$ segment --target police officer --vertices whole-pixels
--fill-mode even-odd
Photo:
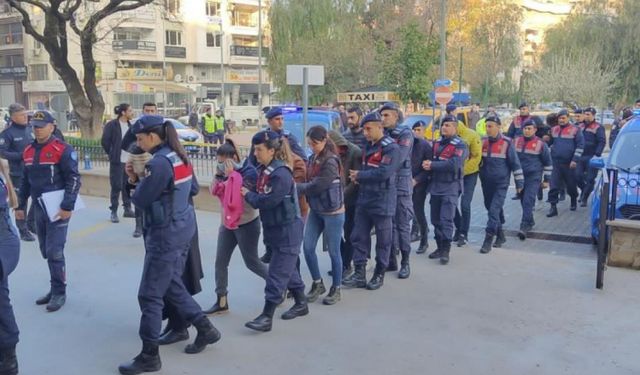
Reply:
[[[50,273],[51,289],[46,295],[36,300],[36,304],[41,305],[47,304],[46,309],[51,312],[59,310],[64,304],[66,300],[66,286],[64,249],[69,221],[73,211],[80,186],[80,176],[77,163],[77,154],[71,146],[52,136],[54,119],[48,111],[36,111],[30,123],[34,127],[35,141],[26,148],[23,155],[25,165],[22,185],[19,191],[19,207],[16,213],[16,220],[23,220],[28,197],[35,201],[41,197],[42,193],[60,190],[64,190],[64,197],[60,205],[56,221],[51,222],[44,207],[40,204],[34,205],[37,235],[40,249],[42,256],[47,259]]]
[[[515,139],[515,137],[522,135],[522,126],[525,122],[531,118],[528,105],[526,102],[522,102],[518,107],[519,111],[519,115],[514,118],[511,123],[506,134],[510,138]]]
[[[269,129],[288,141],[290,150],[301,158],[306,161],[307,157],[301,146],[299,141],[295,135],[284,129],[284,121],[283,112],[280,107],[273,107],[265,114],[268,124]],[[253,144],[247,160],[248,162],[257,167],[258,163],[254,154]]]
[[[366,149],[367,141],[364,135],[363,130],[360,125],[361,120],[363,113],[359,107],[352,107],[347,110],[347,121],[348,129],[343,132],[342,134],[346,140],[359,147],[363,151]]]
[[[9,162],[10,177],[13,185],[18,190],[22,184],[23,172],[24,165],[23,158],[23,152],[26,147],[33,142],[33,130],[28,124],[28,117],[26,109],[20,104],[16,103],[9,106],[8,111],[10,117],[8,126],[0,134],[0,156]],[[35,232],[33,209],[30,207],[28,218],[29,226],[25,220],[15,220],[22,240],[31,242],[36,240],[29,229],[30,227]]]
[[[583,109],[578,107],[574,111],[574,115],[573,124],[583,129],[584,125],[584,113]]]
[[[464,142],[457,135],[458,120],[453,115],[447,115],[442,118],[441,131],[441,138],[433,145],[433,158],[423,162],[422,168],[431,172],[431,178],[429,192],[431,196],[430,200],[431,210],[431,218],[434,229],[437,249],[429,255],[429,259],[439,259],[443,265],[448,263],[454,227],[454,218],[458,199],[462,191],[463,165],[468,156],[468,149]]]
[[[184,349],[186,353],[192,354],[201,352],[207,345],[217,342],[221,337],[220,333],[204,315],[199,305],[187,291],[183,282],[182,276],[188,251],[195,232],[195,211],[189,203],[189,197],[194,184],[193,169],[180,143],[175,129],[162,116],[152,115],[144,115],[132,125],[131,132],[136,136],[139,147],[153,155],[152,159],[145,165],[146,175],[141,181],[133,170],[131,163],[127,163],[126,169],[129,185],[135,188],[132,198],[134,205],[143,211],[145,254],[144,267],[138,294],[138,298],[142,314],[139,332],[143,345],[142,352],[131,361],[119,366],[120,373],[125,375],[156,371],[161,368],[158,345],[162,322],[163,297],[173,305],[181,317],[195,326],[198,332],[196,339]]]
[[[583,153],[584,145],[584,139],[582,133],[578,127],[569,123],[569,114],[567,110],[563,109],[558,112],[558,124],[551,129],[551,154],[553,162],[553,170],[551,178],[551,189],[549,193],[549,201],[551,205],[547,217],[558,216],[557,206],[560,190],[566,187],[571,200],[570,210],[575,211],[577,207],[577,200],[578,194],[576,184],[576,177],[575,170],[578,162]]]
[[[272,131],[264,131],[256,134],[251,140],[256,160],[259,164],[259,174],[256,191],[249,191],[245,186],[241,189],[247,203],[259,210],[263,228],[263,239],[266,246],[270,247],[272,252],[265,289],[265,303],[262,314],[244,325],[248,328],[263,332],[271,331],[272,320],[276,306],[282,302],[284,292],[289,289],[296,303],[280,317],[287,320],[306,315],[309,311],[304,291],[305,285],[296,266],[302,241],[303,225],[299,209],[288,144],[280,135]]]
[[[0,328],[0,371],[0,375],[18,374],[18,365],[15,348],[19,338],[19,333],[9,296],[8,277],[16,267],[19,259],[20,247],[20,242],[10,216],[10,209],[17,207],[17,198],[8,174],[4,166],[0,164]]]
[[[429,173],[422,168],[422,164],[425,160],[429,160],[433,154],[433,150],[431,145],[428,141],[424,139],[424,131],[428,125],[423,121],[418,120],[412,126],[412,130],[414,134],[414,141],[411,159],[413,185],[412,200],[415,217],[412,228],[412,242],[419,240],[420,243],[416,253],[421,254],[426,252],[428,247],[428,224],[425,212],[425,203],[428,192]]]
[[[629,107],[625,107],[622,111],[620,118],[615,120],[612,125],[611,130],[609,136],[609,146],[610,150],[613,146],[617,136],[620,131],[624,126],[634,115],[633,110]]]
[[[400,124],[401,115],[398,108],[395,103],[390,102],[383,105],[380,112],[387,135],[391,137],[399,146],[399,154],[397,159],[394,159],[394,165],[396,168],[396,187],[397,197],[396,212],[393,220],[394,232],[394,246],[391,253],[389,263],[389,271],[393,271],[397,269],[396,251],[399,250],[401,254],[401,266],[398,275],[399,279],[407,279],[410,275],[409,259],[411,251],[411,222],[414,216],[412,199],[413,183],[411,165],[411,161],[413,142],[414,138],[412,130],[407,127]]]
[[[380,288],[384,282],[384,274],[388,266],[393,239],[393,217],[396,213],[396,202],[397,198],[396,185],[396,161],[399,157],[399,147],[390,137],[385,134],[381,116],[378,112],[372,112],[363,117],[361,125],[369,143],[363,156],[362,170],[350,170],[349,174],[352,181],[357,183],[359,187],[355,218],[355,226],[351,235],[353,250],[353,257],[355,268],[354,273],[342,282],[345,286],[375,290]],[[368,284],[366,280],[366,270],[367,258],[371,248],[371,228],[375,228],[376,238],[376,264],[374,273]]]
[[[482,153],[482,159],[480,169],[480,177],[484,200],[484,205],[488,212],[488,221],[485,229],[486,233],[480,252],[487,253],[491,251],[492,247],[501,247],[506,240],[502,226],[505,222],[503,210],[504,203],[510,182],[510,176],[513,172],[517,193],[522,192],[524,181],[522,169],[514,147],[510,138],[503,136],[500,128],[501,122],[497,116],[487,117],[486,123],[487,137],[483,138]]]
[[[580,199],[581,207],[586,207],[588,198],[593,190],[598,172],[598,169],[590,167],[589,162],[594,156],[599,157],[601,156],[606,144],[605,128],[595,120],[596,109],[592,107],[587,107],[584,111],[582,127],[581,125],[584,141],[584,151],[577,164],[576,170],[577,184],[581,191]]]
[[[520,161],[524,176],[524,186],[523,190],[519,195],[521,199],[522,215],[518,236],[521,240],[525,240],[529,231],[532,229],[535,224],[533,216],[533,211],[535,204],[536,195],[539,189],[548,187],[548,184],[552,169],[552,162],[549,149],[546,143],[535,135],[536,131],[536,126],[535,122],[531,120],[527,120],[522,124],[523,136],[517,137],[514,142],[516,152]]]

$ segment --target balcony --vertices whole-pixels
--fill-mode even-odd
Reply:
[[[236,45],[230,45],[230,52],[231,56],[252,57],[258,58],[259,54],[259,47],[248,46]],[[268,48],[262,47],[262,57],[265,58],[269,52]]]
[[[156,52],[156,42],[152,41],[134,40],[114,40],[112,43],[112,47],[114,51],[133,51]]]

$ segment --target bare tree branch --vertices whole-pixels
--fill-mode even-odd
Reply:
[[[16,0],[9,0],[9,5],[15,9],[21,14],[22,18],[22,24],[25,29],[25,32],[30,35],[40,43],[44,43],[45,39],[44,35],[37,32],[34,27],[30,17],[30,13],[25,10]]]

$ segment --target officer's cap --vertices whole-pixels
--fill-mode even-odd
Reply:
[[[583,109],[581,108],[577,108],[574,110],[574,114],[580,114],[584,113]]]
[[[48,124],[53,123],[55,122],[55,118],[47,111],[46,111],[40,110],[42,111],[36,111],[33,115],[31,119],[30,124],[35,127],[40,128],[44,127]]]
[[[265,116],[267,120],[270,120],[275,117],[284,115],[283,114],[283,112],[281,108],[279,107],[273,107],[267,112]]]
[[[458,121],[456,117],[452,115],[446,115],[442,118],[441,123],[443,124],[446,122],[452,122],[456,124],[457,126]]]
[[[380,122],[383,120],[382,119],[379,112],[375,111],[369,113],[362,118],[360,125],[362,128],[366,123],[371,122]]]
[[[536,122],[532,119],[528,119],[524,121],[522,125],[523,128],[529,126],[533,126],[537,128],[537,126]]]
[[[151,130],[155,128],[163,125],[165,121],[164,117],[159,115],[142,115],[131,127],[131,131],[134,135],[142,133],[147,133],[151,131]]]
[[[521,102],[518,107],[518,109],[522,109],[524,107],[528,107],[528,104],[525,102]]]
[[[591,107],[587,107],[584,111],[584,113],[588,113],[586,112],[593,114],[591,115],[595,115],[597,112],[595,108],[590,106]]]
[[[446,106],[446,111],[447,113],[451,113],[457,109],[457,106],[454,104],[450,104]]]
[[[399,110],[396,104],[392,102],[388,102],[384,104],[383,105],[379,111],[381,112],[385,110],[392,110],[398,112]]]
[[[499,117],[497,115],[491,114],[488,117],[487,115],[485,122],[493,122],[499,124],[497,125],[501,125],[501,121]]]
[[[280,134],[276,132],[269,130],[265,130],[257,133],[252,137],[252,141],[251,142],[253,146],[257,145],[262,144],[270,140],[280,138]]]
[[[569,112],[565,109],[561,109],[563,110],[558,111],[557,115],[558,117],[563,116],[569,116]]]
[[[418,127],[425,127],[427,126],[426,122],[422,120],[418,120],[412,125],[412,129],[416,129]]]
[[[14,103],[10,105],[9,104],[8,111],[10,116],[18,112],[20,112],[25,111],[25,107],[22,105],[18,103]]]

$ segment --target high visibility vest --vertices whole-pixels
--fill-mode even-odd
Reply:
[[[211,116],[204,115],[206,116],[203,116],[204,125],[204,129],[206,133],[215,133],[216,128],[214,118]]]

